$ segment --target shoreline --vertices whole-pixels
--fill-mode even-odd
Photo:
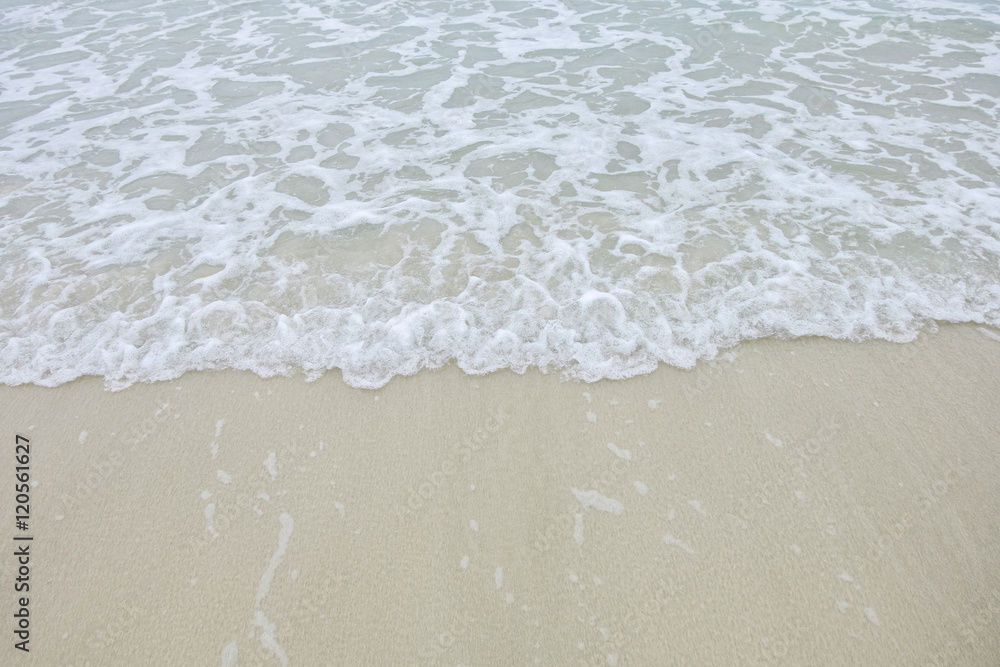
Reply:
[[[761,339],[744,343],[690,371],[663,366],[649,375],[586,384],[535,371],[469,376],[452,366],[394,379],[379,390],[352,389],[334,371],[313,382],[234,371],[194,371],[174,380],[106,392],[101,378],[82,378],[58,387],[0,386],[2,434],[32,439],[32,655],[49,664],[532,664],[964,664],[990,664],[1000,652],[1000,450],[1000,340],[996,331],[973,324],[941,324],[912,343]],[[16,594],[0,595],[0,612],[12,619]],[[13,517],[14,493],[7,493],[0,510]],[[15,565],[6,557],[0,567],[10,577]]]

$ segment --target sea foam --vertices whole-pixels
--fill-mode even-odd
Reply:
[[[685,368],[743,340],[769,336],[909,340],[931,320],[1000,325],[1000,9],[992,3],[919,0],[896,7],[876,2],[615,2],[576,0],[412,2],[121,1],[113,3],[13,3],[0,11],[0,382],[53,385],[97,374],[113,389],[199,369],[246,368],[264,376],[302,372],[311,378],[336,367],[354,387],[379,387],[395,376],[454,361],[470,374],[534,366],[590,381],[649,372],[661,362]]]

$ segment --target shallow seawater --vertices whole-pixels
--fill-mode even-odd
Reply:
[[[992,2],[591,2],[574,0],[406,2],[130,2],[0,2],[0,382],[58,384],[85,374],[102,375],[112,388],[204,368],[247,368],[264,375],[341,368],[347,383],[364,388],[455,359],[469,373],[536,365],[590,381],[646,373],[661,362],[686,367],[742,340],[774,335],[909,340],[932,319],[1000,325],[1000,5]]]

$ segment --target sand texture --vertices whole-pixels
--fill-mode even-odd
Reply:
[[[533,371],[470,377],[454,367],[395,379],[379,391],[352,390],[333,372],[310,384],[301,377],[264,379],[243,372],[194,372],[172,381],[107,392],[97,377],[53,387],[0,387],[0,435],[9,441],[3,477],[12,478],[14,434],[30,437],[32,480],[31,655],[12,649],[15,562],[2,558],[3,664],[74,665],[578,665],[996,665],[1000,651],[1000,345],[997,332],[971,325],[945,325],[910,344],[764,340],[746,343],[690,372],[668,368],[628,380],[587,384]],[[13,536],[14,494],[10,484],[0,498],[8,544]]]

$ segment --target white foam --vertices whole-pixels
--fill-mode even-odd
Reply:
[[[277,547],[269,562],[268,566],[261,578],[255,600],[255,606],[259,606],[267,595],[274,577],[275,572],[280,564],[285,552],[293,530],[294,523],[292,517],[286,513],[283,513],[279,516],[280,528]]]
[[[224,425],[225,421],[224,419],[220,419],[216,421],[215,430],[215,435],[213,440],[210,446],[210,450],[212,459],[217,458],[218,452],[218,438],[220,437],[223,425]]]
[[[221,662],[220,660],[221,667],[234,667],[237,665],[238,651],[237,643],[233,641],[227,644],[223,649],[221,655]]]
[[[676,546],[693,555],[696,553],[692,547],[685,542],[669,534],[663,536],[663,540],[666,544]]]
[[[272,451],[268,455],[264,460],[263,464],[265,468],[269,474],[272,480],[276,478],[277,474],[276,457],[276,453]]]
[[[631,460],[632,456],[632,452],[626,449],[619,448],[612,443],[608,443],[607,446],[609,450],[610,450],[618,457],[625,460]]]
[[[1000,13],[995,4],[918,0],[901,5],[779,0],[754,5],[538,0],[529,18],[522,7],[457,1],[408,7],[405,20],[392,3],[338,2],[335,11],[300,11],[299,3],[265,3],[235,18],[230,5],[166,0],[90,8],[86,23],[55,1],[2,9],[0,80],[5,106],[0,132],[0,383],[58,385],[84,375],[101,375],[110,389],[177,377],[187,370],[237,368],[268,376],[302,371],[310,378],[337,367],[351,386],[376,388],[395,376],[454,362],[470,374],[535,366],[587,381],[635,376],[663,363],[686,368],[744,340],[770,336],[908,341],[934,319],[1000,327],[1000,132],[997,121]]]
[[[617,500],[608,497],[595,490],[583,491],[574,488],[570,490],[584,509],[593,508],[601,511],[619,515],[623,512],[623,504]]]
[[[276,625],[270,621],[264,613],[258,609],[254,612],[253,625],[261,629],[260,638],[262,646],[277,657],[283,666],[288,664],[287,656],[284,650],[278,643],[275,635],[276,629]]]
[[[203,511],[206,521],[206,529],[213,537],[217,535],[217,532],[214,526],[214,521],[215,503],[209,503],[204,507]]]
[[[982,327],[977,327],[978,331],[988,338],[995,341],[1000,342],[1000,335],[997,334],[989,330]]]

